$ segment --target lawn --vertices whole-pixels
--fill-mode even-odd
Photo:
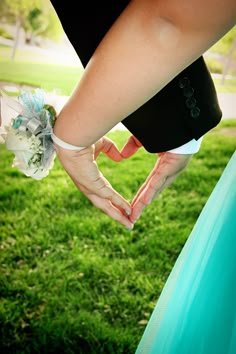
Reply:
[[[0,45],[0,82],[16,83],[21,86],[26,85],[26,86],[39,87],[48,92],[52,91],[56,91],[58,94],[67,96],[70,95],[75,85],[79,80],[83,71],[83,68],[79,62],[73,61],[73,64],[67,65],[72,62],[70,61],[62,63],[65,56],[60,56],[60,53],[51,51],[47,52],[44,50],[40,51],[39,49],[36,51],[23,49],[19,49],[14,60],[10,59],[11,48]]]
[[[222,121],[214,130],[205,135],[200,153],[196,154],[183,174],[148,207],[131,232],[111,220],[104,214],[93,206],[76,188],[56,158],[54,167],[48,177],[39,182],[29,179],[12,167],[12,154],[0,144],[0,238],[1,242],[0,263],[0,352],[6,354],[63,353],[74,354],[133,354],[167,278],[202,209],[228,161],[236,148],[236,119]],[[28,51],[18,51],[16,61],[9,60],[10,48],[0,46],[0,81],[42,88],[47,91],[55,89],[62,95],[69,95],[83,72],[81,65],[63,65],[50,56],[51,63],[45,62],[49,59]],[[128,160],[116,164],[102,155],[98,158],[99,167],[115,188],[130,201],[156,161],[156,155],[147,153],[144,149],[140,149],[137,154]],[[127,131],[115,131],[108,134],[121,148],[129,135]]]
[[[206,134],[200,152],[194,156],[186,170],[160,197],[147,208],[131,233],[116,223],[94,207],[90,203],[75,187],[56,159],[54,167],[49,176],[40,182],[27,178],[11,166],[12,154],[0,145],[0,234],[1,240],[0,301],[0,353],[40,353],[133,354],[165,282],[203,207],[228,161],[236,148],[236,119],[220,122],[217,128]],[[140,149],[136,155],[128,160],[117,163],[110,161],[103,155],[99,156],[98,163],[102,171],[116,189],[127,198],[131,200],[137,189],[144,180],[156,160],[156,155],[147,153],[144,149]],[[115,131],[108,134],[121,148],[129,134],[125,131]]]

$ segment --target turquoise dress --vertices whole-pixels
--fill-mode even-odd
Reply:
[[[136,351],[136,354],[236,354],[236,151],[231,158],[223,173],[201,213],[182,251],[179,256],[162,292]]]

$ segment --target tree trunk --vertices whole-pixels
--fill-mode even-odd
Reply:
[[[16,30],[13,46],[11,54],[11,59],[14,60],[16,51],[18,45],[20,32],[21,26],[21,17],[19,14],[16,18]]]
[[[224,69],[222,75],[221,84],[224,85],[226,77],[227,74],[230,68],[233,55],[234,51],[236,48],[236,39],[235,37],[230,48],[230,50],[226,58],[226,62],[224,66]]]

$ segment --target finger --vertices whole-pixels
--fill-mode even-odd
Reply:
[[[99,140],[101,140],[102,144],[100,148],[100,150],[104,153],[111,159],[117,162],[121,161],[122,160],[122,156],[116,145],[113,141],[106,137],[103,137],[103,138]]]
[[[152,174],[143,185],[138,195],[132,203],[132,206],[138,199],[142,198],[143,202],[146,206],[150,204],[154,198],[154,197],[163,186],[166,182],[169,176],[163,175],[162,173],[158,173],[158,170],[157,172]]]
[[[134,222],[137,220],[146,206],[150,204],[163,190],[169,186],[184,169],[191,158],[192,155],[177,155],[169,153],[163,153],[156,164],[153,170],[150,174],[145,182],[139,190],[132,202],[132,213],[130,219]]]
[[[193,155],[185,155],[175,154],[167,152],[159,153],[159,157],[153,169],[147,178],[145,182],[138,191],[135,197],[132,202],[132,204],[133,204],[153,178],[155,175],[155,183],[157,184],[157,188],[158,188],[158,184],[161,183],[162,179],[166,179],[171,176],[176,174],[182,172],[185,168],[192,156]]]
[[[60,159],[64,167],[74,183],[79,190],[83,193],[90,199],[92,195],[94,195],[113,204],[122,214],[127,216],[131,214],[131,208],[130,203],[123,198],[119,193],[115,191],[99,170],[95,160],[94,159],[94,151],[96,147],[92,146],[83,150],[78,153],[63,153],[60,155]],[[102,145],[97,144],[98,150]]]
[[[76,156],[77,167],[78,165],[79,171],[75,166],[71,169],[67,168],[67,172],[70,176],[76,186],[83,192],[87,195],[90,194],[94,194],[110,201],[128,215],[131,214],[131,207],[129,203],[117,192],[113,189],[111,185],[99,170],[98,167],[91,154],[88,149],[88,151],[81,154],[79,160]],[[80,162],[80,165],[77,163]]]
[[[112,217],[113,219],[118,221],[125,226],[130,229],[134,226],[133,225],[132,223],[129,219],[129,215],[131,214],[131,207],[130,205],[124,198],[114,191],[112,191],[115,196],[113,195],[110,199],[102,197],[100,195],[93,193],[87,188],[83,185],[77,183],[77,187],[94,205],[95,206],[103,211],[108,215]],[[120,203],[120,199],[125,202],[124,203]],[[107,193],[103,194],[107,196]]]
[[[121,151],[121,154],[123,158],[128,158],[135,154],[137,150],[141,147],[142,147],[142,145],[139,141],[138,139],[133,136],[131,136],[128,140],[124,146]]]
[[[150,185],[146,185],[142,192],[134,202],[132,202],[132,213],[130,217],[131,222],[135,223],[139,218],[143,211],[154,199],[158,197],[159,194],[173,182],[176,178],[178,174],[176,174],[161,181],[159,186],[155,188],[154,188]]]
[[[90,199],[90,196],[93,195],[105,200],[107,200],[110,202],[125,215],[127,216],[131,215],[131,211],[132,211],[130,203],[117,192],[113,188],[110,184],[101,173],[100,174],[99,178],[95,181],[88,181],[88,183],[81,183],[72,179],[79,190],[83,193]]]
[[[160,191],[165,184],[165,180],[164,179],[160,181],[159,185],[153,185],[151,180],[149,183],[144,183],[138,194],[137,194],[132,202],[131,207],[132,205],[132,212],[130,218],[130,219],[134,224],[140,216],[144,209],[150,204],[154,197],[155,196],[157,196],[158,191]]]
[[[155,176],[153,176],[153,180],[152,178],[149,183],[147,183],[138,197],[133,203],[132,201],[132,208],[140,202],[140,203],[146,207],[146,206],[150,205],[153,200],[166,188],[170,185],[172,181],[176,178],[178,174],[176,174],[176,175],[164,177],[157,182]]]
[[[154,175],[156,171],[155,170],[155,166],[154,168],[150,173],[143,184],[142,185],[137,192],[135,196],[132,201],[131,205],[133,206],[133,205],[140,196],[142,193],[144,189],[145,189],[153,175]]]
[[[104,183],[103,187],[99,189],[96,189],[96,195],[109,201],[126,215],[131,215],[132,210],[131,207],[130,203],[125,199],[116,191],[115,191],[105,178],[102,179],[105,180],[100,183]]]
[[[121,210],[111,203],[111,201],[102,198],[96,195],[89,195],[88,197],[95,207],[103,211],[106,215],[110,217],[124,226],[128,229],[133,229],[133,224],[130,220],[128,216],[128,215],[123,214]]]

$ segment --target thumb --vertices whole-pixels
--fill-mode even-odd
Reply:
[[[142,145],[141,142],[135,137],[133,135],[129,137],[129,138],[123,147],[121,151],[121,154],[123,158],[128,158],[135,154],[138,149],[143,146]]]
[[[107,155],[111,160],[118,162],[122,160],[122,157],[120,152],[115,143],[110,139],[106,137],[104,137],[99,141],[101,142],[100,151]],[[98,147],[98,144],[97,145]]]

